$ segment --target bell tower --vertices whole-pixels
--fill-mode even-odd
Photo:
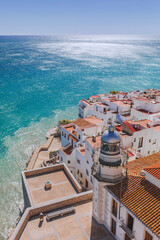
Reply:
[[[114,130],[113,126],[109,126],[108,130],[107,130],[102,134],[101,141],[101,147],[100,151],[99,160],[97,167],[96,173],[94,174],[93,191],[93,215],[98,222],[102,224],[103,224],[104,220],[107,216],[106,217],[107,211],[107,199],[105,195],[105,193],[104,186],[114,184],[122,180],[122,169],[121,158],[120,143],[121,141],[120,136],[117,131]]]

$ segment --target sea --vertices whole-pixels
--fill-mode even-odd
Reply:
[[[47,130],[56,125],[59,120],[64,118],[73,119],[78,118],[78,104],[81,99],[95,94],[108,93],[112,90],[127,91],[152,88],[160,88],[160,37],[144,36],[110,36],[106,35],[100,36],[73,36],[69,35],[67,36],[0,36],[0,240],[5,239],[12,228],[15,224],[19,212],[18,207],[23,198],[22,194],[21,179],[21,172],[25,167],[34,149],[44,143]]]

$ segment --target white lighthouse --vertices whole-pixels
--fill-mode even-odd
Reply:
[[[112,126],[110,126],[103,134],[101,138],[101,146],[99,158],[99,162],[97,166],[97,170],[94,176],[93,193],[93,215],[98,222],[100,223],[104,223],[105,215],[108,213],[104,211],[107,209],[107,198],[108,197],[103,194],[107,194],[105,190],[104,192],[104,186],[114,184],[122,180],[122,167],[121,162],[120,141],[120,136],[117,131],[116,132]]]

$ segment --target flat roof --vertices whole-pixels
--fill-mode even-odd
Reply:
[[[22,175],[25,179],[24,183],[27,190],[27,194],[29,195],[29,199],[31,199],[31,205],[35,205],[46,202],[72,195],[76,194],[79,192],[81,192],[81,188],[76,180],[65,165],[63,164],[59,164],[52,167],[47,167],[29,171],[24,172]],[[45,184],[48,180],[51,184],[51,188],[46,190],[45,185]]]
[[[69,215],[68,215],[55,218],[47,222],[46,217],[47,213],[43,213],[44,215],[44,219],[42,224],[40,224],[39,215],[31,217],[26,225],[24,230],[20,238],[20,240],[36,239],[51,240],[67,240],[76,239],[74,240],[97,239],[101,240],[104,239],[108,239],[113,240],[113,238],[109,232],[103,227],[95,222],[96,221],[92,219],[92,201],[88,201],[90,202],[86,202],[79,204],[74,205],[75,211],[76,212]]]

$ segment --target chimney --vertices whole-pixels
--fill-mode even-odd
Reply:
[[[96,142],[96,136],[94,135],[92,135],[92,142]]]

